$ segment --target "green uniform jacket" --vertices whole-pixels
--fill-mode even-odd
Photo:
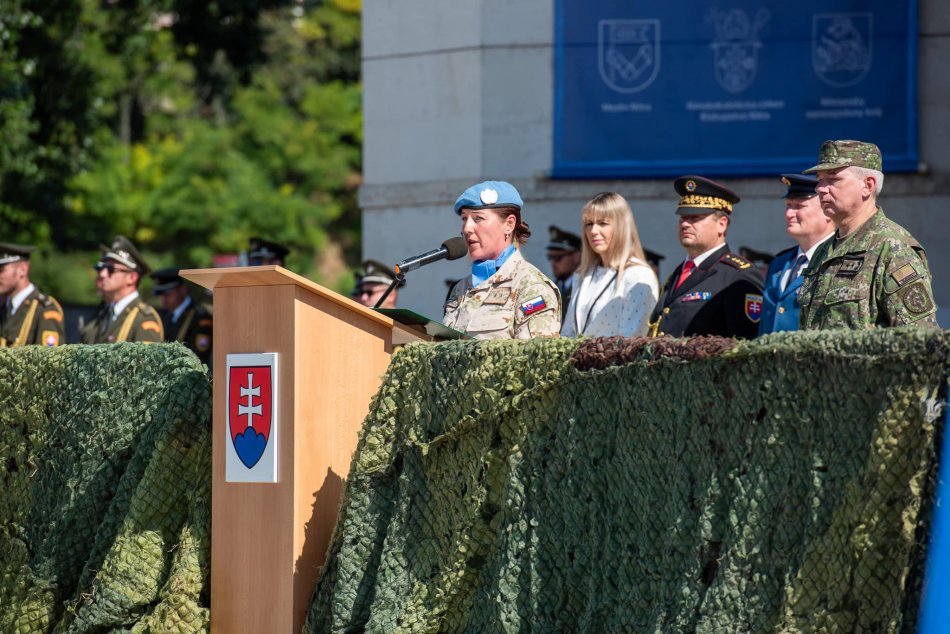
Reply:
[[[167,342],[180,342],[195,353],[201,361],[210,367],[212,356],[212,343],[213,327],[212,312],[210,308],[203,304],[197,304],[193,301],[184,311],[176,322],[171,321],[171,315],[166,315],[163,324]]]
[[[879,206],[877,212],[857,231],[842,240],[830,239],[818,249],[804,273],[799,298],[801,307],[800,324],[801,329],[821,329],[842,328],[861,329],[879,326],[896,326],[914,323],[936,327],[936,309],[931,286],[931,277],[924,250],[909,232],[886,217]]]
[[[164,332],[161,320],[156,310],[141,299],[137,298],[124,308],[117,318],[106,326],[103,321],[108,318],[109,305],[104,305],[95,318],[83,330],[81,334],[81,341],[86,344],[128,342],[158,343],[164,341]]]
[[[531,264],[524,260],[519,251],[515,251],[495,274],[475,288],[471,288],[471,278],[467,277],[459,281],[453,288],[445,305],[444,324],[477,339],[528,339],[539,336],[559,336],[561,322],[560,296],[555,284]]]
[[[0,347],[17,347],[27,345],[35,345],[56,346],[65,343],[64,318],[62,308],[55,299],[34,289],[24,300],[16,312],[5,321],[0,329]]]

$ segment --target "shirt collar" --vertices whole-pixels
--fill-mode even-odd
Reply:
[[[184,311],[190,306],[192,301],[190,296],[186,296],[179,306],[175,308],[172,314],[172,322],[177,323]]]
[[[822,238],[806,251],[803,251],[799,246],[796,258],[804,254],[806,258],[806,264],[810,262],[818,249],[829,239],[835,235],[833,231]]]
[[[477,260],[472,263],[471,268],[472,276],[471,274],[472,286],[475,287],[486,281],[499,270],[515,251],[514,245],[509,245],[499,256],[496,260]]]
[[[112,308],[113,318],[118,317],[126,307],[139,297],[138,291],[133,291],[132,293],[113,304]]]
[[[691,259],[697,268],[707,259],[714,253],[718,251],[724,247],[726,243],[722,243],[717,245],[711,249],[699,255],[694,258],[689,258],[687,257],[684,261]]]
[[[11,298],[11,314],[15,313],[19,307],[25,300],[35,289],[34,285],[31,282],[29,285]]]

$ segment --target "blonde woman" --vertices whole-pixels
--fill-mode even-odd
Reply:
[[[648,319],[658,300],[658,281],[651,267],[647,264],[630,206],[624,198],[616,193],[600,193],[586,204],[582,213],[583,237],[581,262],[574,281],[575,291],[566,312],[561,332],[562,336],[641,336],[647,333]]]

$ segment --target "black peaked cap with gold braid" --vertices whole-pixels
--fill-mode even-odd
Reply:
[[[730,189],[716,182],[701,176],[687,175],[677,178],[674,182],[674,188],[680,196],[677,212],[678,215],[695,215],[714,212],[720,210],[728,214],[732,213],[734,205],[740,201],[740,197]]]

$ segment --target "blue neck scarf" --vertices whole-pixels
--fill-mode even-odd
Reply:
[[[478,286],[487,280],[498,271],[515,251],[515,247],[512,243],[500,255],[497,259],[491,260],[477,260],[473,262],[471,266],[472,276],[472,284],[473,288]]]

